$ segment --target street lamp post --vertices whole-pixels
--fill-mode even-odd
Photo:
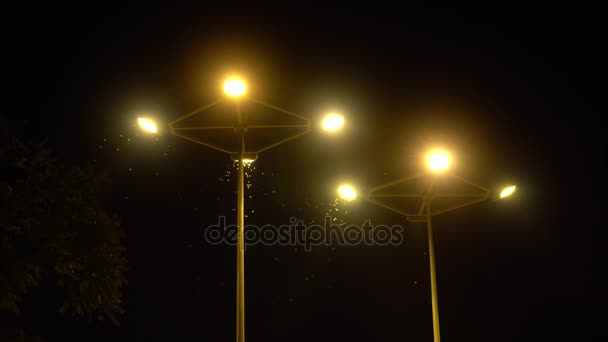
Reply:
[[[236,314],[236,338],[237,342],[245,342],[245,252],[244,229],[245,225],[244,214],[244,169],[245,165],[244,161],[245,147],[245,129],[243,125],[239,102],[237,102],[237,120],[238,130],[240,137],[241,144],[240,155],[238,159],[239,166],[238,173],[237,206],[237,223],[238,235],[237,257],[236,261],[237,267],[236,275],[237,273]]]
[[[431,292],[431,299],[433,322],[433,334],[435,342],[440,342],[440,337],[439,319],[438,306],[437,284],[436,277],[436,267],[434,245],[432,228],[430,203],[433,197],[431,196],[425,198],[426,215],[427,229],[428,242],[429,258],[430,270]]]
[[[225,93],[229,96],[235,98],[236,122],[233,127],[217,126],[179,126],[179,122],[184,122],[192,113],[172,121],[170,127],[173,134],[191,141],[231,154],[238,161],[237,216],[237,227],[238,231],[237,238],[236,275],[236,342],[245,342],[245,219],[244,178],[245,158],[246,154],[251,154],[256,158],[258,153],[298,137],[309,132],[311,127],[309,119],[251,98],[244,98],[280,113],[289,115],[304,123],[291,125],[279,124],[266,124],[248,125],[241,111],[242,97],[245,93],[245,84],[236,80],[228,80],[224,85]],[[300,132],[284,137],[278,141],[273,141],[263,146],[257,146],[254,150],[247,151],[246,136],[256,129],[281,129],[283,128],[301,128]],[[201,131],[226,130],[232,128],[237,137],[237,149],[224,146],[206,138],[196,138],[184,132]],[[206,108],[195,113],[199,113],[208,108]]]
[[[432,216],[440,214],[484,201],[492,197],[490,190],[459,176],[447,174],[451,164],[451,157],[447,152],[440,150],[433,150],[426,157],[426,163],[430,172],[402,178],[374,187],[367,192],[366,200],[403,215],[411,222],[427,222],[427,227],[429,258],[434,342],[440,342],[440,334],[435,253],[432,226]],[[516,189],[516,185],[511,185],[504,188],[501,192],[499,198],[504,198],[513,194]],[[457,189],[443,189],[447,183],[449,179],[450,183],[458,182],[465,186]],[[418,183],[423,182],[423,190],[416,186],[404,190],[404,185]],[[445,202],[446,198],[454,201],[447,203],[432,205],[433,200]],[[399,203],[391,202],[398,199]]]
[[[174,120],[169,123],[170,132],[176,136],[207,147],[229,154],[238,165],[237,188],[237,233],[236,284],[236,342],[245,342],[245,226],[244,171],[245,165],[257,159],[259,153],[299,137],[311,131],[311,124],[310,119],[253,98],[245,96],[247,87],[243,81],[237,78],[230,78],[224,84],[224,93],[234,101],[235,117],[233,123],[226,123],[226,119],[218,119],[222,123],[212,122],[200,123],[195,117],[226,103],[226,99],[221,99]],[[286,123],[284,119],[277,123],[256,121],[252,124],[247,123],[249,118],[242,114],[242,104],[246,102],[253,104],[259,110],[265,110],[280,114],[283,118],[288,117],[292,122]],[[323,119],[322,126],[325,131],[331,133],[341,130],[345,120],[341,115],[329,114]],[[259,143],[246,145],[246,137],[255,134],[264,134],[269,130],[282,131],[286,133]],[[137,119],[141,128],[151,133],[158,133],[158,128],[155,122],[149,118],[141,117]],[[232,132],[233,142],[228,143],[218,140],[218,136],[225,137]],[[220,135],[208,135],[213,132]]]

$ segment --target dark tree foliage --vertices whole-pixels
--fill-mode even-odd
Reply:
[[[101,195],[107,187],[108,179],[88,169],[77,167],[67,167],[54,159],[45,143],[32,144],[23,142],[5,122],[1,122],[0,166],[2,170],[0,184],[0,311],[19,316],[24,298],[44,280],[52,279],[63,296],[63,303],[59,309],[62,313],[102,320],[108,319],[118,325],[118,314],[123,312],[121,291],[125,283],[126,259],[124,255],[124,235],[117,217],[107,212],[102,206]]]

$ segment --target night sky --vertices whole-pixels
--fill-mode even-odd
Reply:
[[[235,222],[236,170],[229,156],[168,134],[153,136],[140,133],[135,120],[140,112],[150,113],[167,122],[221,97],[221,81],[225,74],[235,71],[247,79],[251,96],[316,120],[329,108],[341,109],[348,121],[344,134],[331,138],[316,131],[261,154],[247,174],[246,211],[248,224],[288,224],[291,217],[318,224],[329,211],[342,223],[361,224],[366,218],[377,224],[403,224],[406,241],[400,246],[321,246],[308,251],[292,246],[250,246],[246,255],[246,297],[247,339],[254,341],[371,340],[432,341],[432,328],[426,230],[422,223],[409,223],[402,217],[366,201],[336,202],[335,185],[346,178],[365,189],[418,171],[420,151],[434,143],[451,147],[457,157],[455,172],[493,189],[510,181],[519,185],[517,195],[507,201],[487,202],[433,218],[442,337],[447,341],[536,341],[588,336],[595,321],[588,318],[593,290],[591,272],[593,223],[586,218],[593,186],[606,152],[600,141],[599,109],[590,105],[600,42],[593,33],[591,20],[569,11],[509,9],[420,11],[403,8],[382,13],[370,10],[350,14],[345,8],[274,12],[182,7],[126,7],[96,4],[90,7],[14,8],[2,12],[3,116],[20,125],[21,134],[32,140],[47,138],[55,156],[69,164],[92,164],[114,180],[105,205],[120,216],[127,235],[128,284],[124,291],[126,312],[119,327],[57,315],[57,298],[40,295],[31,306],[28,323],[51,341],[168,340],[234,341],[235,313],[235,247],[204,243],[203,230],[223,215]]]

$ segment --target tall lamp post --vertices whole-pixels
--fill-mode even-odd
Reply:
[[[245,342],[245,252],[244,229],[245,225],[244,172],[245,165],[256,160],[260,153],[308,133],[312,130],[310,119],[256,99],[246,96],[247,86],[240,78],[230,78],[224,82],[223,89],[226,97],[204,106],[169,123],[170,132],[176,136],[207,147],[229,154],[234,161],[238,163],[237,190],[237,228],[236,311],[236,342]],[[329,114],[323,119],[322,126],[325,131],[332,132],[339,131],[344,124],[344,118],[337,114]],[[139,117],[138,123],[142,129],[152,133],[158,133],[159,129],[155,122],[149,118]],[[252,113],[242,113],[245,105]],[[274,120],[268,116],[267,111],[275,114]],[[231,118],[225,115],[227,110],[234,114]],[[253,138],[253,142],[247,144],[247,138]]]
[[[447,173],[451,164],[451,156],[444,150],[433,150],[426,155],[426,162],[429,172],[402,178],[374,187],[367,192],[366,200],[405,216],[409,222],[427,222],[430,273],[432,313],[433,319],[433,334],[435,342],[440,342],[440,335],[435,254],[432,227],[432,217],[443,213],[461,208],[494,198],[493,192],[462,177]],[[346,200],[352,200],[355,191],[352,187],[346,191],[343,184],[338,190],[339,195]],[[513,194],[516,189],[516,185],[509,185],[502,190],[497,198],[504,198]],[[453,185],[459,183],[459,187]]]

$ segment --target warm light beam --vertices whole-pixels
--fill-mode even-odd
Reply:
[[[246,85],[242,80],[234,78],[233,78],[226,80],[224,83],[224,91],[226,95],[233,97],[238,97],[243,96],[246,92]]]
[[[156,123],[152,120],[147,118],[139,117],[137,120],[140,127],[145,131],[151,133],[158,133],[158,129]]]
[[[351,201],[357,198],[357,193],[355,189],[352,185],[347,184],[343,184],[338,187],[338,193],[341,199],[348,201]]]
[[[500,194],[500,199],[505,198],[510,196],[515,192],[517,187],[514,185],[504,187]]]
[[[344,125],[344,118],[342,115],[334,113],[330,113],[323,118],[322,123],[322,127],[324,131],[329,132],[336,132],[340,130],[341,130]]]
[[[446,152],[442,150],[432,150],[427,156],[427,165],[429,169],[433,172],[438,172],[436,173],[447,171],[449,168],[451,163],[451,159],[450,155]]]

